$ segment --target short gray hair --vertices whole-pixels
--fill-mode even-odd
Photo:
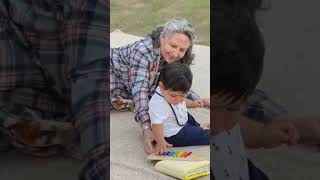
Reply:
[[[190,46],[186,51],[186,52],[184,56],[180,61],[180,62],[188,65],[192,65],[191,64],[194,58],[194,54],[192,53],[193,43],[195,37],[193,29],[190,23],[186,20],[182,18],[175,18],[170,20],[164,25],[160,25],[148,35],[146,36],[148,36],[152,39],[154,48],[160,48],[160,33],[164,33],[165,36],[169,36],[175,33],[182,33],[186,35],[189,38],[190,42]]]
[[[163,29],[162,31],[165,36],[170,36],[175,33],[181,33],[186,35],[189,39],[192,45],[195,37],[194,32],[192,26],[186,19],[182,18],[176,18],[170,20],[165,24]]]

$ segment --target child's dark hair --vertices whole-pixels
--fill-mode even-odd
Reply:
[[[226,95],[231,98],[233,103],[241,98],[247,99],[246,98],[251,95],[260,79],[263,67],[263,60],[265,49],[263,38],[256,23],[254,18],[246,15],[235,16],[231,11],[227,11],[225,6],[223,10],[224,11],[216,12],[214,19],[216,23],[213,28],[213,46],[212,65],[211,90],[211,94],[215,94]]]
[[[178,91],[184,93],[188,92],[190,89],[192,84],[192,80],[193,76],[191,71],[189,67],[185,64],[181,63],[171,63],[169,64],[165,64],[162,68],[160,72],[160,80],[163,84],[165,89],[167,90]]]

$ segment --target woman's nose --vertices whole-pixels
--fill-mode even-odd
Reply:
[[[179,51],[176,49],[174,49],[173,54],[174,58],[178,58],[179,56]]]

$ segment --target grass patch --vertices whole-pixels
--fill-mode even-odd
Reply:
[[[164,23],[170,19],[177,17],[182,17],[187,19],[193,26],[197,37],[195,41],[196,44],[206,45],[210,45],[210,0],[110,0],[110,28],[111,32],[116,29],[120,29],[123,32],[139,36],[144,36],[148,34],[157,26]]]

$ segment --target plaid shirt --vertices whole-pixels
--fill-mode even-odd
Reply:
[[[109,2],[105,0],[82,0],[54,1],[44,0],[40,1],[14,0],[1,0],[0,5],[0,107],[5,107],[9,103],[16,103],[58,117],[69,116],[75,119],[74,125],[80,134],[81,150],[85,159],[81,178],[92,179],[107,179],[109,170],[108,166],[109,128],[109,108],[107,103],[108,91],[108,68],[109,30],[108,24],[109,14]]]
[[[159,52],[159,48],[154,48],[151,38],[148,36],[136,42],[122,47],[116,48],[111,48],[110,53],[111,58],[110,63],[111,70],[110,71],[110,93],[111,99],[118,97],[122,99],[133,99],[136,113],[135,120],[138,122],[142,123],[147,120],[151,120],[148,113],[148,107],[149,99],[155,92],[155,90],[158,85],[160,75],[159,71],[163,62]],[[200,97],[192,91],[188,91],[188,98],[193,100]]]

